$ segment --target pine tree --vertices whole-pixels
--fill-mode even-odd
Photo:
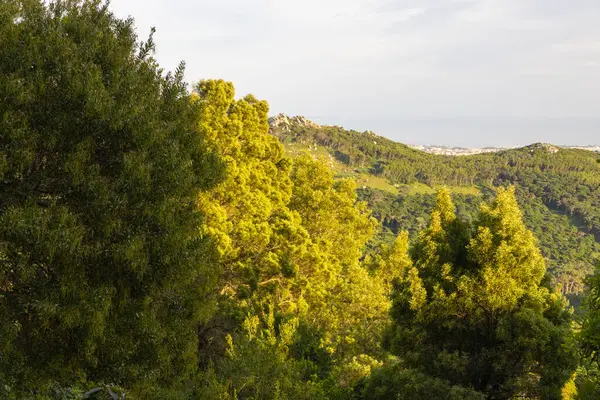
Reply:
[[[197,235],[203,218],[196,208],[197,195],[219,179],[222,169],[218,158],[207,152],[196,125],[198,109],[191,102],[183,81],[183,65],[173,74],[164,75],[153,58],[153,39],[138,45],[132,21],[115,18],[100,1],[8,1],[0,2],[0,113],[3,119],[0,128],[0,377],[5,385],[41,391],[52,380],[64,385],[87,379],[131,386],[159,382],[166,386],[195,372],[197,360],[197,323],[212,314],[218,273],[212,244]]]
[[[202,234],[213,238],[218,244],[225,273],[223,293],[242,300],[265,284],[270,279],[280,275],[281,259],[285,253],[286,243],[282,240],[279,226],[286,223],[280,220],[290,218],[285,209],[291,195],[291,183],[289,177],[291,162],[284,157],[282,146],[268,132],[267,118],[268,106],[265,101],[258,101],[251,96],[235,101],[233,84],[222,81],[201,81],[197,86],[197,102],[202,110],[199,119],[199,124],[210,148],[222,157],[226,165],[226,179],[210,191],[199,193],[198,206],[206,214]]]
[[[219,312],[200,329],[201,348],[204,362],[223,356],[227,346],[225,339],[228,334],[240,329],[248,314],[260,315],[272,306],[281,312],[283,298],[289,300],[286,295],[288,280],[296,274],[298,253],[304,252],[309,240],[308,233],[302,228],[299,215],[290,211],[288,207],[292,192],[291,171],[291,160],[284,156],[283,147],[274,136],[269,135],[268,116],[268,104],[249,95],[237,101],[233,84],[220,80],[205,80],[196,84],[193,102],[199,107],[198,126],[206,141],[208,148],[222,158],[225,164],[225,179],[209,191],[198,192],[197,206],[205,215],[200,234],[215,241],[219,251],[219,263],[223,272],[219,292]]]
[[[415,267],[410,269],[397,288],[392,314],[395,323],[389,333],[386,342],[390,349],[410,365],[432,376],[445,379],[456,385],[471,387],[486,394],[491,399],[509,398],[514,395],[559,398],[564,383],[569,380],[576,363],[571,341],[570,316],[560,295],[551,291],[545,278],[545,264],[532,234],[524,227],[513,189],[499,189],[494,203],[483,207],[473,230],[456,220],[449,194],[442,190],[433,211],[430,225],[419,238],[413,253]]]
[[[327,165],[308,156],[301,156],[292,161],[284,155],[282,145],[270,134],[267,119],[268,105],[250,95],[235,101],[233,84],[209,80],[197,84],[194,103],[200,106],[199,125],[210,149],[222,157],[226,165],[226,178],[211,190],[199,194],[198,206],[206,216],[201,233],[217,242],[224,272],[218,313],[212,321],[201,328],[201,338],[207,339],[202,348],[209,359],[222,357],[227,347],[226,334],[236,332],[248,314],[263,320],[266,310],[273,310],[281,324],[289,319],[298,319],[302,329],[295,347],[298,358],[313,352],[328,354],[317,361],[319,370],[332,359],[338,361],[350,359],[365,352],[380,353],[379,335],[391,302],[385,297],[385,285],[360,265],[363,248],[374,232],[375,223],[364,203],[358,202],[354,184],[347,180],[337,182]],[[305,345],[313,350],[299,349]]]
[[[375,351],[378,347],[378,329],[386,320],[389,302],[385,295],[385,284],[368,273],[359,262],[365,245],[372,236],[376,225],[364,203],[357,201],[354,182],[347,180],[334,181],[333,173],[324,162],[316,161],[305,155],[295,159],[291,176],[293,187],[290,209],[299,213],[303,225],[311,239],[306,256],[298,260],[298,272],[290,288],[298,300],[298,311],[323,332],[323,345],[339,359],[355,356],[364,352]]]

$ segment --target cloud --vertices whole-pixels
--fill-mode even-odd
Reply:
[[[420,116],[444,117],[463,116],[595,116],[600,94],[600,7],[598,0],[565,1],[561,0],[199,0],[112,0],[112,7],[118,15],[134,14],[142,35],[156,25],[157,55],[163,66],[173,69],[181,58],[187,61],[187,76],[190,81],[208,77],[221,77],[234,81],[240,94],[251,92],[270,101],[273,112],[322,116],[331,123],[360,114],[367,120]]]

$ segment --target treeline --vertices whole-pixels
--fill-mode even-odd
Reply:
[[[441,184],[458,185],[492,184],[498,180],[505,180],[518,174],[543,171],[575,177],[585,183],[599,185],[600,179],[597,175],[600,168],[597,164],[597,154],[588,151],[573,149],[558,149],[553,146],[540,143],[518,149],[460,157],[428,154],[369,132],[362,133],[335,126],[316,126],[293,124],[290,129],[275,128],[272,133],[281,139],[282,143],[296,142],[321,145],[329,148],[339,161],[352,166],[370,168],[373,173],[382,175],[395,183],[407,184],[421,182],[432,186]]]
[[[373,245],[378,226],[365,202],[359,200],[352,180],[336,180],[328,166],[305,155],[290,160],[278,140],[269,134],[267,103],[249,95],[236,101],[233,85],[224,81],[202,80],[189,91],[183,80],[183,65],[173,73],[163,73],[155,59],[152,38],[139,43],[132,20],[117,19],[101,1],[8,0],[0,3],[0,297],[0,398],[14,399],[138,398],[143,399],[408,399],[598,398],[597,362],[598,278],[593,279],[579,333],[575,334],[573,316],[564,298],[553,289],[533,234],[525,227],[513,188],[497,190],[480,208],[473,203],[457,214],[449,190],[440,190],[413,238],[399,229],[390,242]]]
[[[368,132],[363,133],[346,130],[340,127],[319,127],[294,124],[288,130],[274,129],[272,133],[284,143],[297,142],[324,146],[340,161],[352,167],[365,168],[372,174],[383,177],[395,184],[411,184],[417,182],[432,186],[440,185],[461,186],[505,186],[509,184],[523,186],[542,200],[550,208],[566,212],[581,221],[588,231],[600,238],[600,175],[599,157],[596,153],[574,149],[559,149],[551,145],[537,144],[522,148],[492,153],[458,157],[427,154]]]

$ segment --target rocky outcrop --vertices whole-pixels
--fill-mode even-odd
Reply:
[[[547,152],[551,154],[557,153],[559,150],[559,148],[553,145],[546,143],[534,143],[534,144],[527,146],[530,151],[531,155],[537,151],[542,151]]]
[[[298,116],[290,117],[286,115],[281,113],[274,117],[269,118],[269,124],[271,129],[278,129],[284,132],[289,132],[292,125],[297,125],[317,128],[321,126],[313,122],[302,116]]]

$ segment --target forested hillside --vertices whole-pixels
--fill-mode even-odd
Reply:
[[[110,399],[329,400],[598,399],[600,394],[600,275],[584,280],[596,258],[598,171],[595,154],[538,146],[495,155],[458,159],[430,156],[372,135],[320,127],[301,120],[282,131],[270,130],[268,103],[251,95],[237,97],[232,82],[208,79],[186,85],[183,62],[175,72],[165,72],[156,60],[152,35],[140,41],[132,19],[118,19],[102,1],[9,0],[0,2],[0,344],[0,399]],[[556,286],[568,294],[583,294],[578,316]]]
[[[434,198],[435,188],[444,185],[451,187],[459,213],[468,219],[472,219],[482,202],[494,197],[494,187],[516,186],[516,195],[524,214],[525,224],[535,233],[557,286],[578,305],[578,295],[584,291],[584,278],[592,273],[600,258],[600,155],[588,151],[573,149],[562,149],[551,145],[538,143],[524,148],[469,156],[447,156],[428,154],[368,132],[349,131],[339,127],[319,126],[301,118],[278,117],[271,120],[271,131],[289,150],[292,155],[301,153],[300,149],[305,149],[316,157],[331,156],[330,166],[341,177],[355,176],[363,184],[358,193],[361,199],[367,201],[375,216],[382,224],[379,240],[385,242],[402,230],[410,231],[412,237],[425,227]]]

